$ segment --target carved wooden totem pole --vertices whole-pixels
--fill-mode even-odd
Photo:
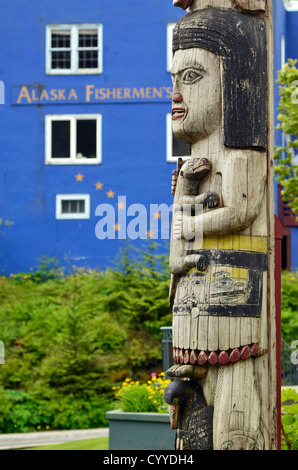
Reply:
[[[276,417],[276,373],[274,283],[274,233],[272,103],[272,0],[174,0],[173,4],[187,10],[187,14],[176,25],[173,35],[173,85],[172,124],[174,135],[191,146],[191,158],[185,163],[179,162],[173,177],[174,204],[170,258],[171,278],[170,299],[173,312],[173,352],[175,364],[166,373],[174,379],[165,391],[165,400],[170,406],[172,427],[177,429],[175,446],[177,450],[215,449],[275,450],[277,446]]]

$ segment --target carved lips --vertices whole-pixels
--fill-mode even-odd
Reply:
[[[185,116],[186,111],[185,108],[179,107],[175,107],[173,108],[172,109],[172,119],[174,120],[179,119]]]

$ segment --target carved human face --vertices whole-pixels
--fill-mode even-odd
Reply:
[[[220,59],[212,53],[203,49],[193,48],[192,49],[178,50],[174,56],[172,69],[173,87],[172,110],[172,126],[174,134],[181,140],[191,144],[205,139],[215,132],[219,128],[221,120],[221,92],[220,69]]]

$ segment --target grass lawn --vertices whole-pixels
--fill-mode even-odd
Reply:
[[[85,440],[80,440],[61,444],[57,444],[37,447],[28,449],[26,450],[108,450],[108,443],[109,437],[102,437],[100,438],[91,439]]]

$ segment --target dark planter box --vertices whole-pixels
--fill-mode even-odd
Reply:
[[[168,414],[152,413],[128,413],[120,411],[111,411],[106,413],[106,416],[109,421],[109,450],[174,450],[175,442],[175,431],[170,428],[170,419]]]

